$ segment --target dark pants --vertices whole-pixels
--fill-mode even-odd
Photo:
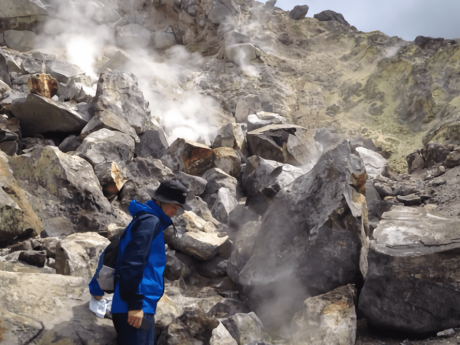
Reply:
[[[118,345],[155,345],[154,318],[154,314],[144,313],[144,318],[145,318],[152,322],[152,328],[148,331],[141,329],[142,328],[137,329],[133,327],[128,324],[128,313],[113,313],[112,318],[117,335],[117,341]]]

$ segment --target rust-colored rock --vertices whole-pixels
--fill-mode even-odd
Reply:
[[[52,77],[48,74],[36,74],[31,76],[27,83],[27,86],[31,93],[34,93],[47,98],[50,99],[57,94],[58,90],[58,84],[57,80]]]
[[[234,177],[236,177],[240,174],[241,170],[241,159],[237,152],[233,148],[227,147],[221,147],[213,150],[214,156],[214,161],[213,159],[214,166],[222,170],[226,173]]]

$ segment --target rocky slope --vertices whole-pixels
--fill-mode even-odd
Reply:
[[[0,342],[7,344],[112,344],[115,335],[109,319],[99,319],[88,311],[89,294],[87,285],[102,250],[121,234],[131,219],[127,209],[131,200],[149,201],[148,188],[156,188],[163,179],[180,180],[191,192],[187,200],[192,207],[173,219],[179,233],[166,229],[166,291],[157,309],[156,328],[159,344],[351,344],[398,343],[407,338],[440,337],[402,342],[406,344],[437,344],[453,342],[460,323],[458,273],[459,205],[457,188],[460,164],[457,106],[460,93],[459,41],[419,37],[412,43],[378,32],[362,33],[348,23],[340,14],[328,10],[307,19],[308,6],[298,6],[289,12],[281,11],[272,0],[265,4],[244,0],[113,1],[4,0],[0,4],[0,221]]]

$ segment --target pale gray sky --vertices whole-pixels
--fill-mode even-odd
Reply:
[[[278,0],[276,6],[289,11],[296,5],[306,5],[310,7],[307,17],[312,17],[317,13],[328,9],[341,13],[350,24],[355,26],[358,30],[368,32],[378,30],[390,36],[397,36],[407,40],[413,40],[419,35],[435,37],[451,38],[460,38],[460,0],[377,0]]]

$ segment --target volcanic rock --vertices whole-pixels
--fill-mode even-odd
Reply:
[[[286,122],[285,118],[277,114],[265,112],[259,112],[256,114],[252,114],[248,116],[247,123],[247,131],[249,132],[254,130],[260,128],[271,125],[282,124]]]
[[[2,326],[2,331],[1,336],[2,342],[5,342],[5,344],[15,345],[19,345],[26,344],[31,341],[39,335],[43,328],[41,323],[37,321],[27,317],[13,313],[5,309],[0,306],[0,322]]]
[[[19,254],[19,260],[23,261],[31,265],[39,267],[44,267],[46,262],[46,252],[42,251],[24,251]]]
[[[408,173],[411,174],[424,168],[425,167],[425,163],[421,150],[416,150],[407,156],[406,159],[408,166]]]
[[[373,239],[370,243],[367,259],[369,268],[365,279],[365,283],[359,299],[359,308],[369,322],[376,326],[417,334],[437,332],[454,327],[460,322],[458,318],[458,305],[455,301],[460,300],[460,291],[452,278],[459,269],[455,257],[459,247],[458,241],[460,229],[458,219],[421,208],[411,208],[398,206],[383,214],[382,220],[373,233]]]
[[[9,74],[9,70],[7,60],[7,58],[3,51],[1,47],[0,48],[0,80],[4,82],[7,86],[12,86]]]
[[[178,236],[176,237],[172,228],[170,227],[164,231],[165,241],[168,245],[199,260],[208,260],[214,257],[222,246],[227,242],[229,236],[219,236],[213,224],[199,217],[192,212],[186,210],[181,216],[177,217],[177,223]]]
[[[212,7],[207,15],[208,19],[215,25],[218,25],[223,23],[229,18],[236,16],[239,11],[237,5],[231,0],[213,0],[213,4]]]
[[[128,25],[117,27],[116,32],[116,38],[117,42],[121,47],[129,49],[138,48],[146,48],[149,44],[152,36],[150,31],[144,28],[138,24],[128,24]]]
[[[143,95],[138,86],[136,77],[132,74],[107,69],[101,74],[98,82],[96,96],[92,101],[96,114],[105,110],[109,110],[126,121],[130,125],[134,128],[137,134],[143,133],[146,129],[147,124],[150,117],[150,112],[148,109],[148,102],[145,101]]]
[[[81,71],[77,66],[72,64],[65,61],[51,60],[45,61],[46,72],[49,74],[61,83],[66,84],[76,77]]]
[[[74,154],[88,161],[91,165],[96,166],[100,164],[113,162],[120,163],[123,165],[128,164],[132,159],[134,155],[135,142],[131,136],[117,131],[112,131],[104,128],[88,135],[83,141]]]
[[[160,332],[170,324],[178,317],[184,313],[179,306],[165,293],[162,297],[158,302],[156,310],[155,325],[155,332],[159,331]]]
[[[21,315],[30,315],[31,319],[41,321],[36,323],[28,319],[19,319],[26,327],[18,329],[15,340],[20,339],[25,341],[33,334],[38,334],[33,340],[38,345],[50,344],[57,339],[63,339],[76,344],[83,342],[98,345],[109,345],[115,342],[116,334],[111,320],[97,318],[89,309],[88,304],[90,297],[86,278],[78,277],[69,277],[53,274],[35,274],[4,272],[0,271],[0,298],[2,302],[1,308],[17,315],[16,319]],[[2,327],[5,327],[4,320],[11,315],[0,312],[0,318],[2,322]],[[24,342],[19,342],[15,344],[24,344]]]
[[[232,148],[236,150],[242,150],[245,140],[243,132],[238,124],[234,123],[229,123],[221,128],[213,143],[212,147],[214,148],[224,147],[228,147]]]
[[[327,292],[337,287],[353,282],[359,271],[359,255],[361,246],[362,216],[367,223],[367,217],[361,213],[365,197],[357,191],[363,190],[366,179],[366,175],[363,163],[360,158],[353,154],[349,142],[345,141],[335,149],[323,154],[316,166],[308,173],[296,179],[293,183],[281,190],[265,214],[262,223],[263,231],[258,234],[255,248],[251,257],[238,274],[235,281],[243,285],[255,286],[277,281],[281,279],[285,282],[289,282],[293,274],[300,278],[306,291],[313,295]],[[302,247],[296,246],[301,242]]]
[[[349,26],[350,25],[344,18],[342,14],[330,10],[326,10],[314,15],[314,19],[315,18],[320,21],[336,21],[340,23],[341,24]]]
[[[414,194],[409,194],[411,195],[403,196],[397,196],[397,200],[401,202],[406,206],[414,206],[421,205],[422,201],[420,197]]]
[[[120,192],[124,185],[127,181],[122,170],[116,162],[108,162],[99,164],[94,167],[95,174],[98,179],[103,191],[104,195],[109,199],[116,195]]]
[[[357,295],[356,289],[352,285],[348,285],[319,296],[308,298],[304,303],[304,308],[294,316],[292,323],[292,328],[294,333],[291,339],[293,345],[311,344],[326,345],[354,345],[356,340],[357,320],[355,309],[354,301]]]
[[[64,234],[68,235],[76,231],[98,231],[108,225],[112,209],[110,204],[104,196],[98,181],[90,164],[81,158],[64,154],[56,147],[47,146],[32,149],[20,156],[8,158],[10,167],[19,186],[27,192],[26,197],[33,209],[42,220],[48,236],[58,236]]]
[[[153,48],[155,49],[162,50],[170,47],[176,44],[177,44],[176,38],[174,33],[172,29],[168,28],[169,31],[166,31],[156,32],[152,34],[152,39]]]
[[[250,65],[250,61],[258,58],[261,54],[260,50],[250,43],[242,43],[240,44],[236,44],[225,47],[225,56],[227,60],[233,62],[243,68],[246,66]]]
[[[229,217],[230,212],[237,206],[238,202],[235,197],[233,193],[227,188],[220,188],[217,193],[216,199],[212,208],[211,212],[214,218],[224,224],[227,224]]]
[[[449,154],[450,154],[450,150],[449,150],[443,145],[435,143],[428,143],[423,147],[422,152],[423,157],[425,162],[425,168],[429,168],[435,165],[435,164],[444,162]]]
[[[369,177],[373,178],[378,175],[388,176],[389,172],[389,168],[387,160],[378,153],[367,149],[363,147],[357,147],[356,150],[363,161],[365,165],[366,171]]]
[[[29,0],[5,0],[0,3],[0,22],[2,27],[10,28],[20,30],[28,30],[33,28],[36,24],[46,20],[48,13],[44,5],[40,2]]]
[[[443,164],[446,166],[444,167],[451,168],[460,165],[460,151],[453,151],[455,152],[450,152],[446,158]]]
[[[34,32],[28,31],[24,31],[8,30],[4,32],[4,39],[7,46],[12,49],[22,52],[29,51],[35,48],[35,40],[36,36]]]
[[[204,201],[205,201],[212,207],[217,197],[217,194],[220,188],[227,188],[230,190],[231,194],[237,197],[237,180],[220,169],[214,168],[207,171],[202,177],[207,180],[207,185],[205,191],[202,196]]]
[[[292,19],[297,20],[304,19],[307,13],[308,13],[309,7],[306,5],[301,5],[303,6],[297,5],[289,13],[289,17]]]
[[[133,140],[137,143],[140,141],[134,129],[122,118],[116,115],[112,112],[107,110],[99,113],[91,119],[81,132],[81,138],[84,138],[88,135],[97,131],[101,129],[107,129],[113,131],[118,131],[125,134],[131,136]]]
[[[215,167],[219,169],[232,176],[237,177],[240,175],[241,169],[241,158],[239,154],[233,149],[229,147],[220,147],[213,150],[213,162]]]
[[[175,172],[182,171],[191,175],[202,176],[205,172],[214,167],[213,151],[208,146],[181,138],[175,140],[161,159],[165,165]]]
[[[247,133],[248,148],[251,155],[257,155],[263,158],[294,165],[305,165],[314,163],[317,158],[317,149],[311,131],[299,126],[283,124],[281,125],[271,125],[260,128]]]
[[[151,157],[159,159],[165,154],[169,147],[167,139],[163,129],[160,126],[156,129],[149,129],[139,136],[140,140],[136,142],[135,153],[137,157],[145,157],[143,158]]]
[[[227,329],[231,334],[234,339],[236,339],[238,344],[256,344],[263,343],[264,340],[269,340],[270,338],[266,332],[264,326],[260,320],[254,312],[251,312],[247,314],[239,313],[235,314],[222,322]]]
[[[83,277],[92,278],[96,270],[100,255],[110,243],[108,239],[101,236],[96,233],[87,232],[89,233],[81,233],[70,235],[56,244],[56,273],[58,274]]]
[[[27,83],[27,86],[30,91],[43,97],[50,99],[58,93],[58,81],[47,74],[36,74],[31,76]]]
[[[59,238],[53,237],[48,237],[43,239],[43,242],[39,249],[45,251],[47,257],[50,258],[56,258],[56,249],[57,245],[60,241]]]
[[[218,327],[214,328],[212,332],[212,336],[210,340],[210,345],[239,345],[236,341],[231,335],[222,323],[220,322]]]
[[[0,223],[0,242],[12,239],[21,235],[26,229],[33,229],[34,235],[39,235],[43,229],[43,225],[40,219],[32,208],[24,192],[19,186],[12,174],[8,162],[8,158],[4,153],[0,152],[0,217],[2,220]]]
[[[227,264],[227,259],[220,257],[216,257],[204,262],[198,261],[195,266],[198,273],[203,276],[207,278],[222,278],[226,276]]]
[[[179,173],[175,175],[177,176],[178,180],[186,187],[189,192],[193,192],[195,194],[194,195],[198,196],[204,193],[207,184],[207,180],[201,177],[186,174],[182,172],[179,172]]]
[[[235,119],[237,123],[246,123],[249,115],[254,114],[258,112],[262,109],[261,101],[259,96],[250,94],[239,98],[236,106],[235,113]]]
[[[219,324],[219,320],[207,316],[206,314],[199,310],[192,311],[186,311],[163,330],[158,340],[158,345],[190,344],[196,343],[200,343],[204,344],[209,343],[212,334],[212,330],[216,328]]]
[[[25,98],[20,98],[13,100],[10,109],[13,114],[20,122],[23,135],[28,136],[50,132],[58,132],[65,133],[78,132],[82,130],[91,118],[84,118],[81,114],[74,111],[67,107],[64,103],[60,103],[35,94],[30,94]]]

